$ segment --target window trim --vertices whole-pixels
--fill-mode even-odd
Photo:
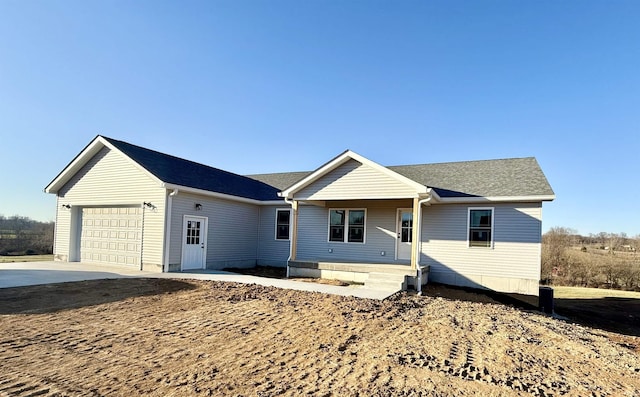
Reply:
[[[466,238],[467,242],[467,248],[474,249],[494,249],[495,225],[495,207],[468,207],[467,222],[467,226],[466,230],[467,236]],[[471,231],[471,212],[476,210],[491,210],[491,216],[490,237],[490,241],[489,246],[475,246],[471,245],[471,241],[470,237]]]
[[[367,208],[329,208],[327,212],[327,243],[346,244],[366,244],[367,216]],[[363,230],[363,242],[352,242],[348,241],[350,223],[349,225],[350,211],[364,211]],[[331,241],[331,211],[345,211],[344,237],[342,241]]]
[[[291,216],[292,216],[290,208],[276,208],[275,213],[275,219],[274,240],[277,241],[290,241],[291,239]],[[279,212],[288,212],[289,214],[289,221],[288,225],[289,231],[288,235],[286,239],[282,238],[278,238],[278,227],[280,226],[278,222],[278,216]]]

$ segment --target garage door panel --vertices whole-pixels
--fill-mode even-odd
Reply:
[[[81,239],[80,245],[81,249],[81,261],[94,262],[125,265],[139,266],[141,247],[142,208],[137,207],[108,207],[103,208],[83,208],[82,212]]]

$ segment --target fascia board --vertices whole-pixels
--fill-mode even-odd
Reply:
[[[347,150],[326,163],[318,168],[310,174],[301,180],[297,182],[293,185],[282,191],[278,193],[279,196],[284,197],[290,198],[291,194],[305,187],[319,177],[331,171],[348,160],[351,157],[348,157],[349,150]]]
[[[349,151],[350,156],[355,160],[367,165],[375,169],[380,172],[385,174],[398,181],[414,188],[418,194],[421,193],[427,193],[428,189],[426,186],[393,171],[387,168],[354,152]]]
[[[442,200],[441,198],[436,191],[431,188],[428,188],[427,191],[428,195],[432,197],[434,200],[438,202]]]
[[[485,197],[450,197],[440,198],[439,202],[444,203],[466,203],[509,202],[531,202],[552,201],[555,199],[555,195],[536,195],[534,196],[507,196]]]
[[[262,201],[253,199],[230,195],[222,193],[208,191],[206,190],[188,187],[179,185],[163,183],[162,186],[163,188],[171,190],[176,189],[180,192],[184,192],[196,194],[205,196],[218,198],[226,200],[239,202],[262,206],[271,205],[282,205],[284,202],[284,200],[272,200]]]
[[[45,193],[57,193],[61,187],[71,179],[73,175],[77,172],[96,154],[105,146],[105,141],[102,137],[98,135],[65,167],[63,169],[44,189]]]
[[[44,190],[47,193],[57,193],[62,186],[66,183],[94,156],[104,147],[117,152],[124,156],[129,163],[146,174],[159,185],[161,185],[162,181],[150,172],[114,146],[103,137],[99,135],[80,152]]]

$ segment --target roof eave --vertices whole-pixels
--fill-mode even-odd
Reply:
[[[78,171],[96,154],[106,145],[106,141],[99,134],[81,151],[76,156],[44,189],[45,194],[46,193],[56,194],[71,178]]]
[[[161,185],[162,181],[153,174],[109,142],[108,138],[98,135],[60,172],[56,178],[46,186],[44,190],[46,193],[57,194],[58,192],[66,183],[104,147],[122,154],[131,164],[145,173],[157,183]]]
[[[533,202],[552,201],[555,199],[555,195],[528,195],[524,196],[503,196],[481,197],[441,197],[438,201],[442,203],[475,203],[498,202]]]
[[[284,202],[283,200],[260,200],[249,198],[237,196],[190,187],[175,184],[167,183],[163,183],[162,187],[169,190],[176,190],[205,196],[218,198],[226,200],[239,202],[257,205],[278,205]]]

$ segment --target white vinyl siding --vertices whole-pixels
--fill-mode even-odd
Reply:
[[[81,226],[81,208],[95,208],[142,205],[143,201],[153,203],[154,209],[145,208],[144,239],[142,258],[143,264],[158,267],[152,270],[158,270],[162,263],[163,253],[165,191],[151,176],[131,162],[127,157],[118,152],[104,147],[78,171],[58,192],[58,202],[55,255],[61,258],[66,255],[69,260],[79,260],[73,251],[74,239],[81,235],[73,231]],[[61,208],[64,204],[72,205],[71,209]]]
[[[290,207],[261,206],[259,209],[260,213],[259,228],[258,232],[259,236],[259,240],[257,260],[257,265],[274,266],[284,267],[289,256],[290,252],[290,244],[289,240],[278,240],[274,238],[274,226],[276,223],[276,209],[281,210],[290,210]],[[294,220],[290,218],[291,222]]]
[[[258,249],[258,232],[259,206],[188,193],[180,192],[172,198],[173,206],[171,214],[170,251],[169,263],[173,269],[178,268],[181,260],[183,236],[183,219],[184,215],[208,217],[208,226],[206,264],[206,269],[221,269],[227,267],[246,267],[255,265]],[[201,210],[195,210],[195,203],[201,204]],[[273,238],[273,222],[270,226],[271,238]]]
[[[434,205],[424,208],[423,213],[422,231],[421,264],[430,265],[430,280],[446,282],[453,277],[475,279],[479,276],[512,279],[538,280],[540,276],[541,210],[541,203],[516,203],[512,204],[495,204],[493,212],[493,249],[479,249],[468,246],[468,217],[469,205]]]
[[[370,201],[370,206],[366,206],[366,238],[365,243],[357,243],[349,244],[327,241],[327,232],[329,224],[329,209],[310,205],[300,205],[299,210],[297,259],[348,261],[382,263],[394,263],[396,243],[396,206],[386,206],[385,202]]]
[[[354,160],[350,160],[333,170],[299,191],[294,195],[297,200],[346,200],[369,199],[383,199],[415,197],[416,193],[415,189],[384,173]]]
[[[57,197],[56,202],[57,207],[56,210],[56,216],[54,236],[54,260],[69,261],[71,231],[71,209],[63,208],[62,206],[65,201],[59,197]]]

